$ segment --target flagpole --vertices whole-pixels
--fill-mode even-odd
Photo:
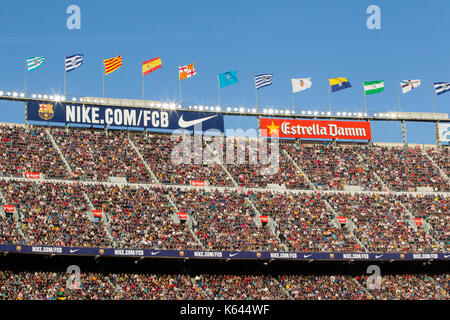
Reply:
[[[24,72],[25,76],[25,96],[27,96],[27,59],[25,59],[25,74]]]
[[[64,65],[64,98],[66,95],[66,75],[67,73],[66,68]]]
[[[433,84],[431,85],[432,89],[432,99],[433,113],[437,112],[436,111],[435,100],[434,95],[435,93],[434,86]]]
[[[105,75],[103,71],[102,80],[102,93],[104,99],[105,93]]]
[[[401,97],[400,99],[401,95],[400,92],[401,88],[401,86],[398,91],[398,98],[399,112],[401,112]]]
[[[364,103],[364,112],[367,112],[366,95],[366,94],[364,86],[364,81],[363,83],[363,87]]]
[[[258,113],[258,97],[256,85],[255,83],[255,88],[256,102],[256,109]]]
[[[27,94],[27,59],[25,59],[25,95],[26,99],[28,97]],[[25,124],[28,125],[27,112],[27,104],[28,100],[25,100],[24,116],[25,120]]]
[[[329,89],[328,93],[329,99],[329,110],[331,113],[331,87],[329,83]]]
[[[182,94],[181,83],[180,74],[179,76],[179,91],[180,103],[180,107],[182,104]],[[180,68],[180,66],[177,67]]]
[[[217,76],[218,92],[218,106],[220,106],[220,88],[219,73]]]
[[[295,114],[294,100],[294,94],[291,90],[292,98],[292,110]]]
[[[144,76],[142,73],[142,100],[145,101],[145,85],[144,80]]]

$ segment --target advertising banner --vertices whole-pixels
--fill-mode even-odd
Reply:
[[[442,142],[446,142],[450,141],[450,123],[440,123],[439,126],[439,133],[440,139]]]
[[[261,118],[260,121],[261,136],[265,137],[276,136],[283,138],[319,139],[359,140],[371,140],[371,131],[370,122],[364,121],[339,121],[317,120],[282,119],[278,118]]]
[[[205,131],[211,129],[215,129],[224,132],[224,119],[223,114],[211,112],[200,112],[173,110],[140,108],[132,107],[114,107],[101,105],[72,103],[29,101],[27,105],[27,119],[30,121],[44,121],[50,124],[55,123],[109,126],[132,128],[155,129],[163,129],[174,130],[179,129]]]
[[[3,206],[5,213],[10,213],[8,214],[14,213],[15,208],[14,205],[12,205],[4,204]]]
[[[415,260],[450,260],[450,253],[364,253],[321,252],[280,252],[258,251],[210,251],[188,250],[166,250],[150,249],[118,248],[74,247],[64,247],[33,245],[34,246],[11,244],[0,244],[0,252],[23,253],[89,256],[134,257],[161,258],[190,258],[213,259],[244,259],[267,260],[271,259],[282,260],[342,260],[386,260],[408,261]]]

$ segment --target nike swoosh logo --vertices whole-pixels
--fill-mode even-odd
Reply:
[[[445,255],[444,258],[446,258],[450,257],[450,255]]]
[[[183,114],[180,118],[178,123],[179,127],[184,128],[190,127],[208,120],[214,118],[218,116],[216,115],[209,117],[193,120],[189,121],[185,121],[183,118]]]
[[[232,254],[230,252],[229,257],[233,257],[239,254],[240,253],[236,253]]]
[[[157,252],[151,252],[151,255],[155,255],[161,252],[159,251]]]
[[[375,259],[376,257],[377,259],[383,256],[384,255],[375,255]]]
[[[79,251],[79,249],[75,249],[75,250],[70,249],[70,253],[74,253],[78,251]]]
[[[307,255],[304,255],[304,258],[307,258],[313,255],[311,254]]]

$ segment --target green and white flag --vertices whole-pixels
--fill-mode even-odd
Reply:
[[[384,81],[380,80],[381,81],[364,81],[363,83],[364,87],[364,91],[365,95],[368,95],[382,92],[384,89]]]

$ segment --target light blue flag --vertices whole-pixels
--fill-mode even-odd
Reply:
[[[237,73],[237,71],[228,71],[230,72],[220,73],[218,74],[219,82],[219,87],[221,88],[234,84],[238,82]]]
[[[45,58],[41,56],[37,56],[32,58],[27,59],[27,70],[30,71],[40,67],[41,66],[42,66],[45,60]]]

